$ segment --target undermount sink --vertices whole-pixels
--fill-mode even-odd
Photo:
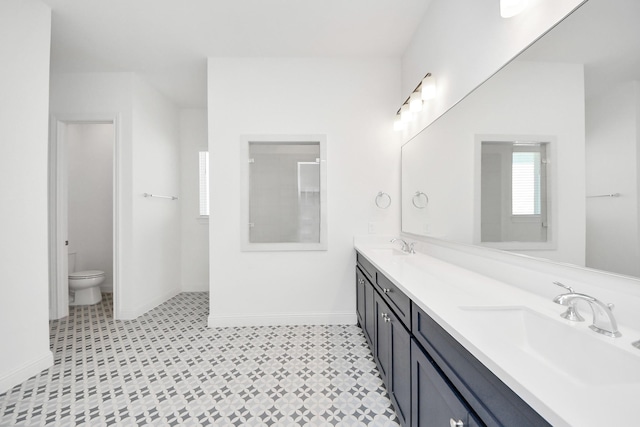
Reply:
[[[382,256],[405,256],[409,255],[409,253],[401,251],[401,250],[394,248],[378,248],[374,249],[371,249],[371,253],[372,252],[377,255]]]
[[[607,341],[615,338],[601,338],[587,328],[590,320],[575,326],[585,326],[580,330],[524,307],[513,306],[503,307],[491,307],[469,306],[460,308],[469,321],[467,326],[473,330],[473,341],[496,353],[497,357],[506,358],[509,362],[518,363],[519,359],[535,359],[539,363],[553,370],[560,376],[567,376],[571,380],[592,385],[631,384],[640,383],[640,356],[627,352]]]

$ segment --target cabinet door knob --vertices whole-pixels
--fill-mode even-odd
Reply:
[[[383,288],[383,292],[386,293],[388,293],[392,291],[388,288]]]
[[[450,418],[450,427],[464,427],[464,422],[460,420],[456,421],[452,418]]]
[[[359,283],[360,285],[364,285],[365,284],[365,280],[363,279],[359,279]]]

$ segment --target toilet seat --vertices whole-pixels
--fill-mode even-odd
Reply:
[[[85,270],[87,271],[82,271],[69,273],[69,279],[89,279],[101,277],[104,277],[105,275],[104,271],[96,270]]]

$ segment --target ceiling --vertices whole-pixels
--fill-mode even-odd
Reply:
[[[41,0],[52,8],[52,37],[51,72],[135,72],[145,75],[152,84],[182,108],[204,108],[206,104],[206,57],[400,57],[408,45],[431,0],[127,0]]]

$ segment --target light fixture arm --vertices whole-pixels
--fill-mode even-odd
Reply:
[[[401,105],[396,114],[400,114],[402,106],[406,105],[409,103],[411,95],[412,94],[419,91],[421,89],[424,78],[432,76],[432,74],[431,73],[427,73],[420,81],[413,91],[410,94],[407,98]]]

